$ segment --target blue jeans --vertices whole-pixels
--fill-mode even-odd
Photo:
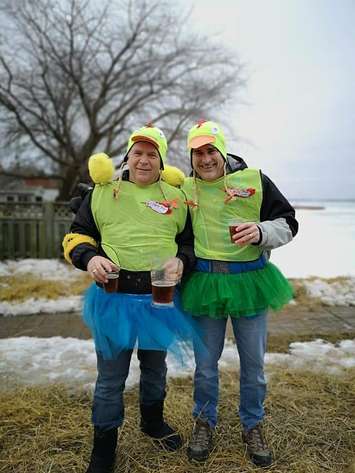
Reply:
[[[103,430],[108,430],[112,428],[121,426],[124,418],[124,413],[123,392],[125,387],[125,383],[128,376],[130,363],[133,350],[121,351],[119,358],[112,360],[106,360],[97,352],[97,365],[98,375],[95,388],[92,412],[92,421],[95,426]],[[139,396],[141,404],[148,405],[152,404],[157,401],[161,401],[165,399],[166,375],[167,371],[166,362],[166,352],[154,350],[138,350],[137,356],[140,362],[140,368],[141,372],[140,381],[140,391]]]
[[[242,425],[246,429],[253,428],[264,417],[264,409],[263,405],[266,393],[266,383],[264,375],[264,357],[266,348],[267,326],[267,313],[262,313],[251,317],[231,318],[234,335],[240,359],[240,399],[239,414]],[[197,317],[196,319],[202,332],[202,336],[208,350],[207,354],[195,349],[195,357],[196,367],[194,379],[194,402],[193,417],[198,416],[209,423],[211,427],[215,427],[217,423],[217,411],[219,392],[219,383],[218,362],[223,351],[227,319],[214,319],[207,317]]]

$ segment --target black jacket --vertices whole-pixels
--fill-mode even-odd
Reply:
[[[263,198],[260,213],[260,221],[274,220],[278,218],[285,218],[293,236],[297,235],[298,229],[298,223],[295,217],[295,211],[293,207],[276,186],[267,176],[260,171],[262,184]],[[239,171],[248,167],[244,160],[239,156],[227,153],[227,174],[230,174]]]
[[[74,248],[70,255],[72,260],[73,265],[82,270],[86,270],[88,263],[92,257],[99,255],[108,258],[101,246],[101,237],[92,214],[91,205],[92,188],[81,187],[81,191],[82,195],[74,198],[70,201],[70,206],[76,214],[70,228],[70,233],[78,233],[92,237],[98,244],[97,248],[87,243],[80,244]],[[195,264],[195,257],[193,245],[193,236],[191,220],[189,213],[187,213],[187,218],[184,229],[181,233],[176,235],[176,242],[178,246],[177,257],[181,259],[184,265],[184,275],[191,271]],[[126,277],[125,292],[138,293],[150,291],[150,281],[149,276],[146,271],[132,273],[121,269],[120,274],[120,286],[121,284],[121,276]],[[122,179],[127,180],[127,176],[125,173]]]

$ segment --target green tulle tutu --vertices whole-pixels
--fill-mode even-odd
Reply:
[[[203,272],[194,272],[187,278],[182,287],[182,305],[184,310],[195,316],[208,316],[212,318],[223,318],[229,315],[232,317],[251,316],[269,309],[278,310],[293,298],[293,288],[276,266],[269,262],[263,269],[234,274]]]

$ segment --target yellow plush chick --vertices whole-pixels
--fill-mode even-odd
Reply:
[[[89,174],[92,180],[96,184],[105,184],[111,182],[113,178],[114,172],[114,165],[112,159],[110,159],[108,155],[104,153],[97,153],[90,157],[88,162]]]
[[[185,174],[178,168],[174,166],[164,164],[164,169],[161,174],[161,178],[167,183],[173,186],[177,187],[181,186],[184,182],[185,178]]]

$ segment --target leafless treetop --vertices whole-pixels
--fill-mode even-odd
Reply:
[[[11,150],[8,156],[18,156],[21,163],[35,163],[38,170],[60,180],[62,189],[60,198],[67,198],[72,192],[78,180],[85,177],[87,159],[93,152],[103,151],[114,157],[123,156],[129,132],[151,120],[166,132],[170,146],[170,160],[184,167],[181,157],[177,160],[176,155],[187,127],[200,117],[213,118],[233,96],[233,92],[243,85],[243,71],[239,61],[217,44],[190,31],[187,17],[172,9],[171,2],[136,0],[101,3],[88,0],[11,0],[4,4],[0,10],[9,25],[0,38],[0,106],[3,119],[0,131],[5,150]],[[20,173],[21,169],[12,167],[12,173]]]

